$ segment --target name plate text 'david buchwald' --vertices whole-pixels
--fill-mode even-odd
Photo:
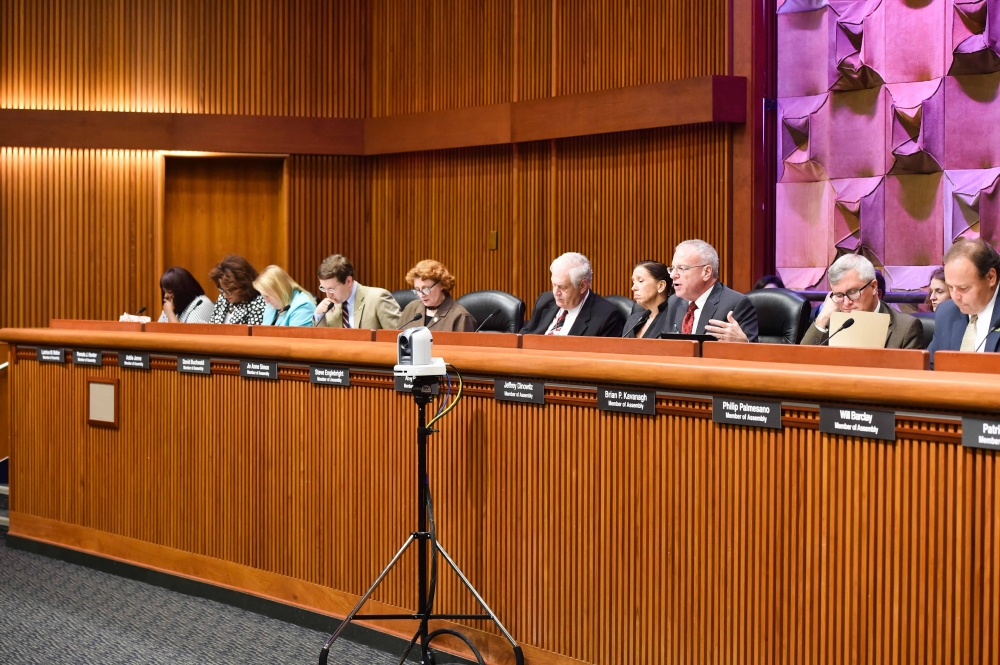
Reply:
[[[878,439],[888,441],[895,441],[895,412],[873,410],[856,407],[836,407],[820,406],[820,431],[824,433]]]
[[[177,362],[177,366],[178,372],[194,374],[207,375],[211,375],[211,362],[210,358],[202,357],[178,357]]]
[[[782,429],[781,416],[781,402],[759,401],[736,398],[729,398],[713,397],[713,404],[712,419],[714,423],[778,429]]]

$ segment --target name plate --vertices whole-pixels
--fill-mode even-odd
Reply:
[[[820,432],[877,439],[889,441],[895,441],[895,412],[881,411],[851,407],[832,407],[820,406]]]
[[[714,423],[781,429],[781,403],[770,401],[757,401],[734,398],[727,398],[713,397],[713,404],[712,419]]]
[[[65,363],[65,349],[59,348],[42,348],[40,347],[36,349],[36,359],[39,362],[54,363]]]
[[[1000,451],[1000,421],[992,421],[970,418],[962,418],[962,446],[988,450]]]
[[[648,391],[629,388],[610,388],[598,387],[598,406],[600,410],[618,412],[648,415],[655,415],[655,391]]]
[[[177,368],[178,372],[205,375],[211,375],[211,362],[210,358],[194,357],[178,357],[177,362]]]
[[[276,361],[262,361],[256,360],[252,361],[240,360],[240,375],[245,378],[261,379],[278,380],[278,366]]]
[[[102,352],[100,351],[78,350],[73,350],[72,355],[74,365],[101,366],[103,361]]]
[[[412,393],[413,381],[400,376],[394,376],[394,387],[396,392],[401,392]],[[440,383],[436,383],[432,384],[430,394],[435,395],[440,394]]]
[[[540,382],[516,379],[494,379],[494,396],[496,400],[540,404],[544,404],[544,383]]]
[[[149,353],[127,352],[118,352],[118,367],[126,368],[150,370],[150,358]]]
[[[310,366],[310,383],[318,385],[350,386],[350,373],[348,368],[328,366],[315,366]]]

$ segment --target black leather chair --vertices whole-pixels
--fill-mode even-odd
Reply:
[[[478,324],[482,326],[481,331],[515,333],[523,327],[526,309],[525,303],[518,298],[506,292],[495,290],[484,290],[466,294],[458,298],[456,302],[462,305],[476,320]],[[498,307],[501,311],[487,321],[487,317]]]
[[[392,296],[399,306],[402,311],[408,304],[418,298],[411,289],[400,290],[391,292]]]
[[[632,313],[635,302],[630,298],[618,295],[608,295],[603,297],[614,304],[620,311],[625,320],[627,321]]]
[[[916,312],[911,314],[921,321],[923,332],[923,347],[924,349],[928,348],[934,336],[935,326],[935,312]]]
[[[760,343],[799,344],[809,325],[811,309],[809,301],[797,293],[783,289],[766,289],[754,290],[746,294],[757,311],[759,330],[758,334]]]

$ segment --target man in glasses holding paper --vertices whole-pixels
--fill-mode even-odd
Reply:
[[[874,265],[862,255],[849,254],[840,257],[829,268],[828,275],[831,291],[827,296],[815,321],[809,328],[800,343],[804,345],[817,345],[826,343],[831,334],[831,320],[834,313],[873,312],[887,314],[889,318],[888,327],[884,348],[922,349],[922,324],[914,317],[898,312],[880,300]],[[833,330],[833,335],[839,331]]]

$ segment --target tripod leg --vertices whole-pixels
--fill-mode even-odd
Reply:
[[[321,652],[319,661],[319,665],[326,665],[328,657],[329,650],[332,645],[346,628],[377,588],[382,581],[415,539],[415,535],[411,534],[400,549],[365,593],[330,638]]]
[[[520,651],[520,649],[516,642],[478,592],[449,555],[439,541],[435,541],[434,545],[457,575],[463,584],[475,598],[480,605],[491,618],[514,648],[517,655]]]

